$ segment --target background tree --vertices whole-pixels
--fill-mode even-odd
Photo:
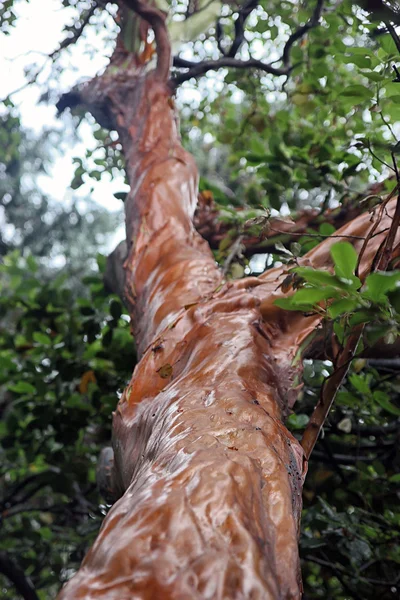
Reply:
[[[235,65],[244,70],[224,73],[225,82],[220,97],[203,99],[188,111],[189,96],[182,92],[184,140],[208,163],[207,179],[201,182],[202,200],[198,214],[198,229],[207,234],[228,276],[237,276],[261,262],[247,261],[257,251],[268,252],[264,259],[270,266],[286,256],[293,261],[323,237],[359,210],[360,193],[387,169],[391,169],[395,132],[397,88],[391,72],[396,39],[384,33],[374,38],[377,25],[369,23],[366,15],[347,2],[337,6],[316,4],[316,10],[323,10],[322,16],[292,4],[262,3],[246,16],[247,31],[241,57],[247,62],[262,41],[265,54],[286,49],[292,60],[289,79],[282,92],[283,75],[268,72],[263,64]],[[339,394],[337,408],[326,428],[327,435],[316,452],[306,493],[303,548],[307,561],[303,569],[308,597],[387,597],[394,593],[398,555],[398,516],[396,509],[395,439],[399,409],[393,401],[396,391],[397,363],[358,362],[343,391]],[[190,61],[202,58],[202,68],[175,57],[175,66],[184,65],[176,77],[180,80],[204,73],[204,69],[233,64],[226,35],[233,15],[236,35],[245,14],[224,6],[219,25],[201,42],[189,43]],[[307,359],[306,382],[301,412],[290,416],[289,421],[295,430],[305,426],[323,377],[330,371],[330,363]],[[274,222],[261,211],[260,206],[278,209],[283,205],[301,212],[305,204],[322,207],[322,214],[311,213],[295,226],[281,219]],[[24,563],[39,588],[53,585],[61,566],[47,577],[33,568],[36,556],[27,556]],[[398,334],[394,299],[390,316],[372,323],[378,336]],[[13,462],[22,468],[14,476],[18,481],[28,472],[13,448],[8,448]],[[18,428],[22,420],[16,412],[20,392],[11,390],[15,398],[10,409]],[[290,246],[287,229],[298,229],[294,245]],[[248,67],[257,66],[268,76],[257,77]],[[31,337],[40,327],[35,322],[29,324]],[[82,448],[69,448],[70,455],[82,455]],[[13,338],[6,337],[5,348],[13,350]],[[211,205],[210,188],[220,207]],[[249,149],[243,151],[243,137],[247,135]],[[266,239],[260,233],[261,226],[269,229]],[[208,76],[199,89],[209,89]],[[216,47],[223,55],[216,65]],[[188,7],[177,3],[177,12]],[[7,370],[5,382],[13,381]],[[28,358],[35,349],[25,349]],[[302,36],[288,34],[303,30]],[[213,85],[220,84],[213,75]],[[222,157],[226,166],[221,171]],[[342,204],[334,211],[335,202]]]

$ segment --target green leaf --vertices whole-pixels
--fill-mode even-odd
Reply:
[[[329,316],[334,319],[343,314],[348,313],[354,312],[358,305],[356,298],[343,298],[335,301],[329,306],[328,311]]]
[[[31,384],[27,382],[21,381],[17,383],[9,386],[8,389],[14,392],[22,394],[27,394],[31,395],[36,393],[36,388]]]
[[[397,55],[397,49],[394,41],[390,33],[387,33],[387,34],[379,36],[379,43],[382,49],[389,55]]]
[[[370,274],[366,279],[365,284],[366,291],[362,294],[374,302],[381,302],[386,300],[386,293],[400,287],[400,272],[378,272]]]
[[[385,410],[391,414],[396,416],[400,416],[400,409],[391,402],[388,395],[381,391],[378,390],[373,393],[373,397],[376,402]]]
[[[371,321],[374,317],[375,316],[373,312],[366,310],[358,310],[355,314],[351,315],[349,319],[349,325],[353,327],[359,324],[363,323],[367,323]]]
[[[319,228],[319,232],[323,235],[325,236],[329,236],[335,233],[336,230],[334,226],[328,223],[322,223]]]
[[[332,297],[333,290],[330,288],[322,288],[318,289],[314,288],[303,288],[295,292],[295,293],[291,298],[293,306],[310,304],[312,306],[321,301],[328,298]]]
[[[336,399],[336,403],[342,406],[349,407],[354,407],[354,408],[358,406],[360,402],[359,398],[349,392],[342,390],[338,392]]]
[[[348,57],[344,57],[344,63],[352,63],[356,65],[360,68],[370,68],[371,66],[371,60],[369,56],[355,55],[353,55]]]
[[[350,280],[353,278],[355,269],[357,264],[358,256],[353,246],[348,242],[338,242],[331,247],[330,251],[334,264],[336,276]]]
[[[383,81],[384,80],[384,76],[380,73],[378,72],[373,71],[369,72],[364,72],[363,75],[372,81],[377,82]]]
[[[370,396],[371,390],[370,391],[370,386],[362,375],[359,375],[355,373],[352,373],[349,377],[349,379],[353,387],[362,394],[366,396]]]
[[[339,97],[345,97],[354,99],[354,101],[359,101],[368,100],[373,97],[374,93],[371,89],[365,86],[357,84],[358,85],[351,85],[345,88],[339,92]]]
[[[309,421],[309,417],[305,414],[293,414],[288,417],[287,422],[288,427],[293,430],[297,430],[304,429],[307,425]]]
[[[295,272],[300,276],[306,281],[316,286],[320,286],[321,285],[326,286],[339,287],[338,284],[342,287],[344,286],[338,281],[336,277],[327,271],[323,270],[316,270],[309,267],[300,267],[295,269]]]
[[[117,199],[123,201],[121,202],[125,202],[127,196],[127,192],[116,192],[115,194],[114,192],[114,197]]]
[[[37,272],[38,268],[39,268],[36,260],[32,255],[28,255],[26,259],[27,264],[31,272],[33,273]]]
[[[51,345],[51,338],[47,335],[41,332],[34,332],[32,336],[33,340],[38,343],[42,345],[47,346]]]
[[[102,273],[104,273],[106,268],[107,257],[99,253],[98,253],[96,258],[99,270]]]
[[[285,310],[293,311],[297,311],[308,310],[312,308],[312,306],[308,305],[305,307],[298,305],[294,306],[292,303],[292,298],[290,297],[288,298],[279,298],[274,301],[274,305],[275,305]]]

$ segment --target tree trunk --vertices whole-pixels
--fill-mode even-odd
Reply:
[[[113,416],[114,476],[121,496],[107,516],[97,539],[78,572],[60,593],[59,600],[98,599],[116,600],[255,599],[298,599],[302,593],[298,548],[302,486],[307,468],[301,445],[283,425],[301,386],[301,351],[318,326],[321,317],[285,312],[272,304],[283,295],[280,286],[286,268],[272,269],[263,275],[225,284],[208,245],[195,230],[192,221],[196,205],[198,176],[193,159],[181,146],[172,96],[168,84],[154,72],[146,74],[133,63],[122,71],[113,63],[103,76],[92,81],[80,92],[82,101],[102,123],[117,129],[123,146],[131,190],[125,202],[128,254],[125,264],[126,288],[140,360]],[[302,264],[318,267],[329,264],[329,248],[337,239],[325,241],[301,260]],[[344,226],[343,234],[361,236],[371,228],[369,213]],[[365,252],[361,272],[366,272],[384,233],[374,237]],[[382,230],[391,222],[387,215],[382,222]],[[355,240],[355,247],[360,248],[362,240]]]

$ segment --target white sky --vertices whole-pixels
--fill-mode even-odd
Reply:
[[[71,20],[72,11],[63,7],[60,0],[40,0],[40,2],[22,2],[17,4],[16,11],[18,15],[17,25],[8,36],[0,36],[0,98],[4,98],[9,93],[23,86],[26,81],[24,70],[28,65],[46,66],[38,81],[45,81],[50,63],[45,56],[57,48],[59,43],[63,39],[62,30],[65,23]],[[73,157],[82,155],[86,149],[95,145],[89,124],[82,123],[79,131],[82,142],[72,145],[73,124],[67,115],[57,119],[55,106],[51,104],[38,103],[40,96],[47,88],[34,85],[26,88],[12,96],[13,101],[20,109],[22,124],[38,133],[45,128],[53,128],[60,131],[65,131],[65,140],[49,176],[40,176],[40,187],[53,199],[61,202],[70,203],[72,197],[69,187],[74,172]],[[107,64],[107,58],[99,53],[89,57],[85,52],[85,45],[81,44],[72,51],[71,59],[64,59],[62,64],[64,68],[57,80],[57,92],[69,91],[79,79],[91,78]],[[121,210],[123,204],[113,197],[113,193],[127,189],[122,179],[116,178],[112,180],[103,176],[100,182],[91,180],[73,193],[74,198],[89,198],[112,211]],[[113,246],[126,236],[122,224],[109,246]],[[103,48],[102,40],[93,39],[93,31],[91,36],[94,47]],[[95,188],[90,194],[90,187]]]

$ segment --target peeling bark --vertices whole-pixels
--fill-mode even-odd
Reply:
[[[81,101],[95,113],[106,114],[118,131],[124,151],[131,190],[125,202],[128,252],[125,267],[126,289],[140,360],[113,416],[114,474],[121,497],[111,509],[94,544],[76,576],[63,588],[59,600],[108,599],[299,599],[302,591],[298,551],[301,496],[306,467],[301,446],[283,424],[300,390],[301,364],[298,354],[318,326],[320,317],[285,312],[273,305],[276,298],[283,295],[279,287],[285,269],[273,269],[263,275],[225,284],[209,247],[193,226],[198,177],[193,159],[181,146],[170,88],[153,74],[142,72],[133,64],[122,72],[112,67],[81,90]],[[318,267],[330,265],[329,247],[338,240],[326,240],[302,259],[303,264]],[[368,213],[342,228],[343,235],[363,236],[372,227]],[[363,257],[360,275],[365,275],[385,233],[373,237]],[[381,228],[389,227],[390,217],[385,215]]]

